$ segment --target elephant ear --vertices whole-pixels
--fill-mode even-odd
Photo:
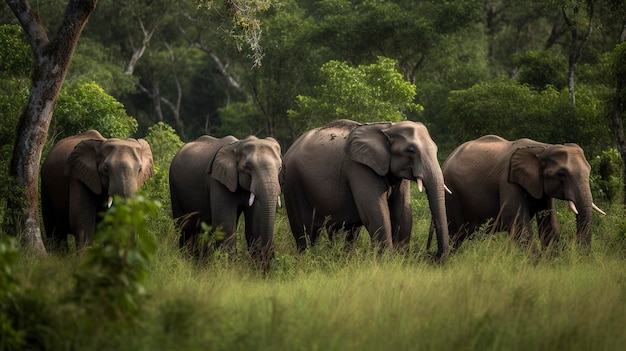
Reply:
[[[230,137],[235,140],[222,145],[215,154],[213,162],[210,164],[208,172],[215,179],[227,187],[229,191],[234,192],[236,191],[238,184],[237,160],[236,158],[235,147],[238,141],[234,137]]]
[[[543,195],[543,181],[541,169],[541,162],[537,155],[545,150],[545,147],[535,146],[530,146],[532,147],[521,148],[515,151],[511,157],[510,162],[509,177],[509,181],[521,185],[533,198],[540,199]]]
[[[153,157],[150,146],[146,140],[142,139],[138,139],[137,142],[140,144],[141,148],[140,154],[142,162],[142,169],[139,175],[138,181],[140,186],[144,184],[146,180],[154,175],[154,164]]]
[[[86,185],[90,190],[96,194],[101,194],[103,189],[98,169],[98,148],[102,145],[103,140],[89,139],[79,142],[71,153],[68,159],[65,170],[65,175],[75,178]]]
[[[378,175],[383,176],[388,173],[391,159],[391,155],[389,145],[389,139],[382,128],[391,126],[391,123],[377,123],[375,124],[367,124],[359,126],[353,129],[351,133],[349,134],[345,148],[345,151],[351,159],[362,164],[366,165],[375,171]]]

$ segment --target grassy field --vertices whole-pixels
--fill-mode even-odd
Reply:
[[[346,251],[339,242],[332,243],[324,240],[306,253],[297,254],[283,209],[279,211],[276,234],[276,257],[267,277],[252,270],[245,253],[228,256],[218,253],[207,264],[195,265],[178,252],[176,234],[170,219],[161,215],[149,224],[159,243],[145,286],[146,294],[140,312],[132,317],[111,320],[101,315],[77,313],[81,306],[66,301],[82,257],[61,257],[50,255],[44,259],[22,256],[14,269],[27,297],[20,308],[33,311],[23,311],[28,337],[33,348],[88,350],[463,350],[617,350],[626,347],[626,254],[624,211],[618,204],[607,208],[608,216],[594,217],[594,243],[591,255],[582,254],[574,244],[575,221],[572,214],[559,207],[563,236],[562,244],[541,255],[530,255],[503,234],[468,242],[442,266],[427,260],[425,246],[429,221],[427,201],[422,193],[415,201],[415,227],[410,255],[376,254],[371,250],[367,233],[363,231],[355,248]],[[242,237],[237,245],[244,247]]]

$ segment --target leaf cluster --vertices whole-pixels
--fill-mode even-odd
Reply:
[[[322,66],[321,72],[325,80],[323,84],[316,89],[314,96],[297,96],[297,109],[289,111],[290,118],[302,122],[309,128],[319,126],[333,119],[350,119],[360,122],[389,121],[400,121],[406,119],[409,113],[417,112],[423,109],[419,104],[414,103],[415,85],[405,81],[396,69],[396,61],[380,56],[377,63],[369,65],[361,65],[353,67],[344,62],[330,61]]]
[[[145,289],[144,284],[148,276],[150,264],[154,257],[156,249],[156,237],[147,230],[148,226],[147,218],[155,216],[161,204],[157,202],[148,200],[141,196],[126,200],[117,195],[114,199],[114,205],[104,214],[104,218],[99,224],[96,236],[96,244],[90,247],[86,254],[86,261],[82,268],[76,275],[76,284],[74,288],[73,299],[85,308],[95,314],[103,314],[113,318],[124,318],[136,316],[141,309],[141,302],[145,295]]]
[[[52,135],[57,135],[61,138],[77,134],[89,129],[96,129],[106,138],[127,138],[135,134],[139,126],[135,119],[127,115],[124,105],[108,94],[97,84],[90,82],[68,87],[61,92],[54,113],[50,130]]]
[[[20,287],[13,271],[14,266],[19,257],[19,253],[16,240],[12,237],[0,236],[0,350],[18,350],[24,346],[24,333],[13,326],[13,316],[8,313],[15,302],[16,294],[19,294]]]

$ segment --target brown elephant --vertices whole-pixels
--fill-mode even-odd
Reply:
[[[317,241],[320,229],[325,228],[331,233],[339,229],[347,230],[349,242],[353,240],[362,226],[366,227],[374,244],[382,248],[408,249],[412,230],[412,212],[410,200],[410,181],[416,181],[420,190],[425,186],[433,219],[436,224],[438,243],[438,256],[444,258],[448,252],[448,232],[444,197],[445,187],[441,170],[437,158],[437,147],[423,124],[409,121],[360,124],[349,120],[338,120],[307,132],[298,138],[285,154],[284,187],[285,202],[291,228],[299,250],[304,251],[307,246],[307,238],[313,245]]]
[[[442,166],[445,180],[452,192],[446,195],[447,212],[449,223],[449,231],[452,238],[453,246],[457,247],[470,235],[487,222],[492,221],[490,231],[507,231],[523,243],[531,243],[533,239],[532,217],[536,217],[540,241],[544,247],[559,239],[559,225],[556,214],[554,199],[561,199],[569,202],[571,208],[577,217],[577,239],[585,247],[589,248],[591,244],[591,230],[592,210],[595,209],[604,214],[593,202],[589,183],[590,167],[581,148],[575,144],[553,145],[526,139],[510,141],[494,135],[488,135],[465,143],[453,151]]]
[[[42,214],[48,245],[51,249],[66,248],[68,234],[74,234],[77,249],[81,249],[92,242],[96,228],[99,213],[110,206],[114,195],[120,195],[125,198],[133,197],[136,192],[153,173],[153,160],[150,145],[143,139],[106,139],[97,130],[89,130],[80,134],[62,139],[52,147],[41,167],[41,190]]]
[[[217,138],[205,135],[183,146],[174,157],[170,166],[170,192],[172,204],[173,217],[179,221],[181,232],[179,244],[181,248],[186,247],[197,257],[204,254],[205,248],[199,247],[198,238],[202,222],[212,225],[213,231],[218,230],[224,233],[225,237],[218,242],[219,246],[233,250],[236,242],[235,236],[239,217],[243,214],[245,218],[245,234],[249,251],[256,262],[267,268],[273,254],[273,244],[274,224],[277,207],[280,203],[280,193],[279,174],[282,167],[281,148],[277,141],[269,137],[261,140],[253,135],[241,140],[231,136]]]

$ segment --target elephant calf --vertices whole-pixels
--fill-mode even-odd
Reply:
[[[531,219],[536,216],[541,243],[545,247],[559,238],[559,225],[555,214],[554,198],[568,201],[577,218],[577,231],[578,241],[588,248],[591,244],[591,230],[592,208],[603,213],[593,202],[589,183],[590,167],[581,148],[577,144],[554,145],[527,139],[509,141],[494,135],[487,135],[475,140],[466,142],[453,151],[442,166],[444,177],[452,192],[446,195],[447,212],[449,223],[449,232],[457,246],[467,237],[488,221],[493,220],[492,231],[507,231],[523,242],[531,242],[533,238]]]
[[[53,250],[67,246],[67,234],[75,234],[77,250],[92,242],[96,228],[99,213],[110,206],[114,195],[120,195],[126,198],[132,197],[135,193],[153,173],[153,160],[150,145],[143,139],[105,139],[97,130],[89,130],[78,135],[65,138],[56,143],[48,154],[41,168],[41,190],[42,214],[46,235],[47,246]]]
[[[249,251],[266,270],[273,254],[273,238],[276,209],[280,201],[280,186],[278,177],[282,167],[281,147],[274,138],[258,139],[252,135],[240,141],[231,135],[220,139],[205,135],[183,146],[172,160],[169,177],[173,217],[179,221],[181,232],[179,244],[181,248],[185,247],[197,257],[203,254],[205,249],[200,247],[198,236],[201,230],[201,222],[212,225],[213,229],[223,232],[226,236],[217,244],[234,249],[236,240],[235,235],[238,219],[243,212],[245,219],[245,234]]]

